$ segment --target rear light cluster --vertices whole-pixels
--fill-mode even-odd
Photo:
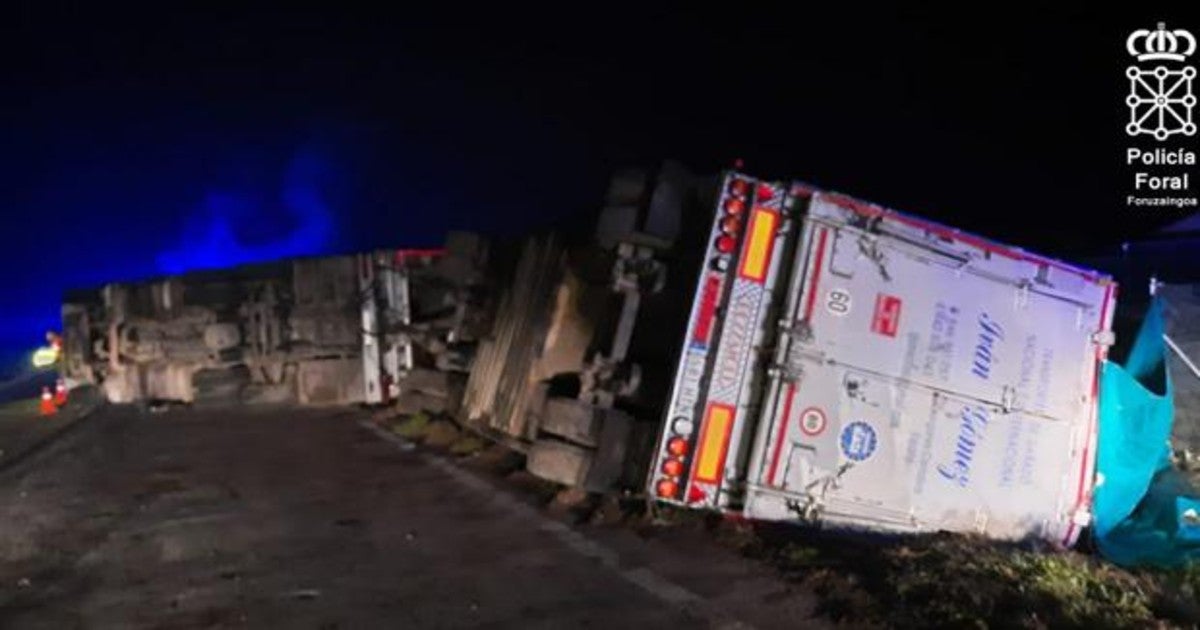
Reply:
[[[745,227],[750,208],[757,202],[774,197],[774,190],[768,185],[755,183],[750,180],[734,175],[728,182],[721,208],[723,214],[718,218],[716,235],[713,247],[716,251],[709,262],[712,269],[723,273],[729,269],[742,232]],[[678,499],[682,488],[682,477],[686,471],[691,449],[691,437],[695,427],[691,418],[679,417],[674,419],[671,425],[673,436],[666,444],[666,452],[658,472],[662,476],[656,481],[654,489],[660,499]]]
[[[726,199],[722,207],[724,214],[719,221],[719,233],[713,246],[721,256],[713,260],[714,267],[727,267],[729,261],[723,257],[732,254],[736,248],[739,233],[742,229],[752,185],[749,181],[735,176],[729,183]],[[755,194],[761,195],[761,191]]]
[[[691,446],[685,437],[675,436],[667,442],[667,451],[669,455],[662,463],[661,472],[664,476],[657,482],[655,487],[657,495],[661,498],[672,499],[678,498],[680,487],[680,479],[685,469],[685,461]]]

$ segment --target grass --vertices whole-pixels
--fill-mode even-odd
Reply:
[[[440,419],[431,422],[424,432],[423,441],[424,445],[440,449],[450,449],[453,444],[461,438],[462,433],[453,422],[445,419]]]
[[[482,439],[474,435],[466,434],[460,437],[455,441],[451,443],[448,450],[452,454],[458,456],[465,456],[474,454],[483,450],[488,445]]]
[[[1154,625],[1150,596],[1133,576],[1079,554],[1003,546],[978,538],[946,535],[889,547],[881,555],[885,583],[894,587],[883,591],[883,605],[894,613],[888,618],[904,626],[1009,627],[1095,627],[1118,628]]]
[[[1038,543],[1019,544],[995,542],[982,537],[950,534],[892,537],[825,531],[785,524],[740,522],[713,516],[698,518],[692,512],[658,506],[646,519],[652,528],[706,528],[718,542],[775,567],[787,579],[801,584],[819,596],[819,613],[842,624],[910,628],[1085,628],[1196,627],[1200,624],[1197,595],[1200,591],[1200,564],[1176,571],[1127,571],[1084,553],[1054,550]]]
[[[430,417],[423,412],[417,412],[401,419],[391,426],[391,430],[398,436],[409,439],[418,439],[424,436],[429,429],[430,421]]]

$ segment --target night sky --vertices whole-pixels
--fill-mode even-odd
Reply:
[[[740,157],[755,175],[801,179],[1039,251],[1070,258],[1105,250],[1185,215],[1123,206],[1129,175],[1123,165],[1125,35],[1159,20],[1200,33],[1200,19],[1131,9],[1118,16],[1060,13],[925,16],[858,9],[841,12],[738,10],[731,4],[706,14],[610,5],[591,13],[570,7],[524,15],[504,3],[486,11],[450,5],[444,15],[416,14],[406,6],[385,14],[336,14],[302,11],[163,9],[152,12],[49,12],[27,7],[7,15],[0,45],[3,86],[0,168],[0,349],[31,348],[57,318],[59,295],[67,287],[285,256],[437,244],[448,227],[510,234],[584,217],[599,205],[612,169],[676,158],[700,173],[716,172]]]

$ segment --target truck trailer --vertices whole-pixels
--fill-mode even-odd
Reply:
[[[67,373],[99,384],[113,402],[164,399],[192,402],[219,394],[244,402],[271,400],[397,405],[453,414],[463,426],[525,453],[529,472],[556,482],[598,492],[619,488],[644,490],[654,501],[763,519],[893,532],[949,530],[1013,539],[1036,536],[1070,546],[1089,522],[1096,456],[1098,371],[1111,343],[1117,285],[1110,277],[800,182],[759,179],[736,170],[701,178],[670,161],[655,171],[624,171],[614,177],[591,235],[537,234],[513,246],[456,233],[438,250],[384,250],[351,256],[304,259],[104,287],[72,295],[64,307]]]
[[[737,171],[700,179],[669,165],[657,173],[615,179],[592,242],[572,245],[548,236],[529,239],[473,364],[460,420],[527,453],[530,471],[552,480],[593,490],[634,482],[659,502],[766,519],[895,532],[950,530],[1013,539],[1037,536],[1070,546],[1089,521],[1096,455],[1098,371],[1111,343],[1117,284],[1105,275],[802,183],[761,180]]]
[[[754,519],[807,521],[874,530],[979,532],[996,538],[1044,537],[1070,546],[1088,520],[1095,459],[1098,370],[1113,339],[1110,331],[1116,287],[1109,277],[838,194],[731,173],[726,176],[712,227],[709,254],[699,278],[647,489],[660,500],[685,506],[734,510]]]

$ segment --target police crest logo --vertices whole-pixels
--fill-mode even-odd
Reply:
[[[1125,100],[1131,115],[1125,131],[1130,136],[1149,135],[1161,142],[1174,135],[1194,136],[1196,132],[1193,111],[1197,99],[1193,90],[1193,81],[1196,75],[1195,67],[1181,64],[1196,51],[1196,39],[1189,31],[1181,29],[1169,30],[1161,21],[1155,30],[1141,29],[1133,31],[1126,40],[1126,50],[1142,65],[1129,65],[1125,73],[1130,82],[1130,91]]]

